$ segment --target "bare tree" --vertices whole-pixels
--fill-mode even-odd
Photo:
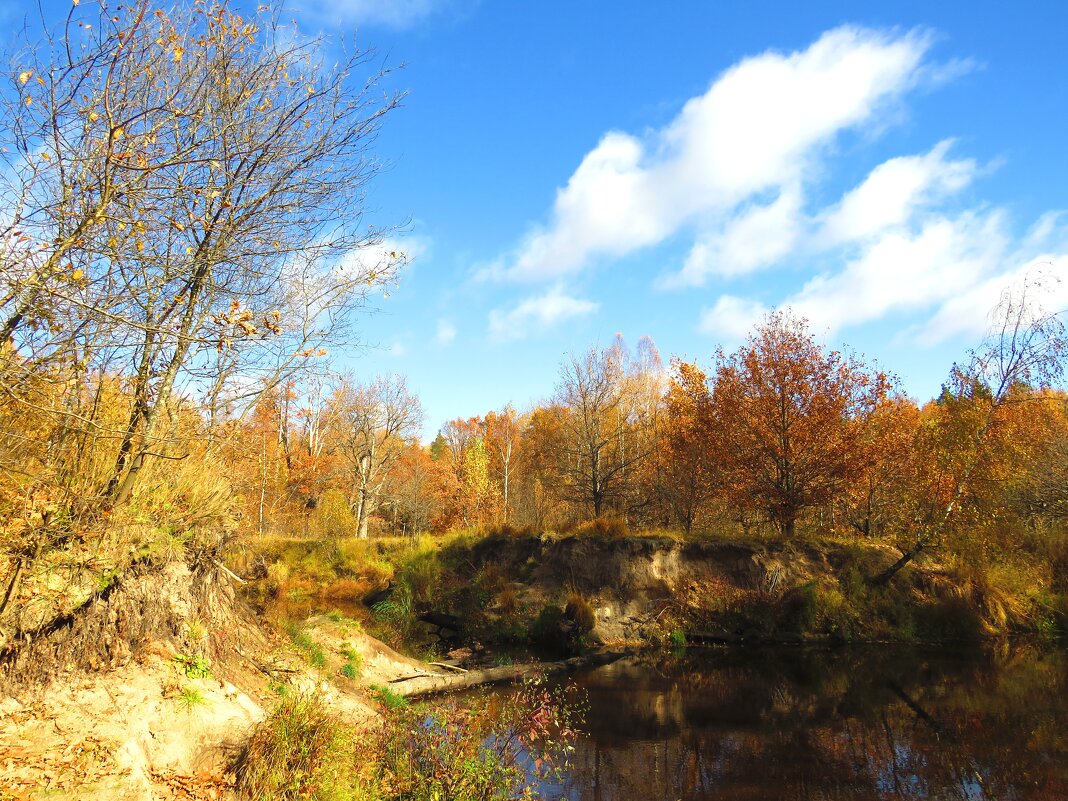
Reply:
[[[612,347],[602,350],[591,348],[581,357],[569,356],[562,366],[554,401],[564,412],[556,446],[558,471],[562,480],[560,490],[573,501],[586,505],[596,515],[600,515],[613,505],[621,506],[625,495],[627,472],[648,454],[648,439],[640,433],[648,423],[635,405],[628,368],[628,355],[619,340]]]
[[[352,480],[353,505],[360,539],[368,537],[370,516],[380,507],[383,488],[402,454],[407,440],[417,435],[423,418],[422,410],[418,398],[409,392],[402,376],[391,375],[377,378],[373,383],[362,385],[349,378],[341,380],[332,398],[336,442],[347,463]]]

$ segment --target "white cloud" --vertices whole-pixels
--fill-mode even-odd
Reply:
[[[438,321],[435,337],[435,342],[442,346],[450,344],[455,338],[457,334],[457,329],[448,319],[442,319]]]
[[[566,295],[561,286],[556,286],[545,294],[525,299],[509,311],[493,310],[489,316],[489,332],[495,338],[501,340],[510,340],[519,339],[537,331],[544,331],[568,319],[587,315],[597,311],[600,304]]]
[[[701,333],[714,335],[727,342],[738,342],[744,339],[770,310],[758,301],[726,295],[720,297],[712,308],[703,310],[698,327]]]
[[[1023,263],[1014,269],[993,276],[946,300],[932,317],[912,335],[920,345],[931,346],[955,336],[962,335],[975,339],[989,329],[991,311],[997,306],[1005,289],[1021,285],[1025,280],[1043,276],[1043,296],[1037,301],[1045,311],[1054,312],[1068,309],[1068,252],[1041,256]]]
[[[840,271],[810,279],[800,291],[782,302],[818,327],[835,330],[881,318],[892,312],[920,311],[932,308],[994,272],[1005,253],[1007,239],[1005,220],[998,211],[984,215],[967,212],[953,219],[934,217],[924,222],[915,231],[892,230],[868,243],[857,257],[848,261]]]
[[[766,205],[753,205],[741,211],[718,231],[699,238],[690,251],[680,272],[663,280],[661,284],[666,286],[697,285],[703,284],[710,273],[727,277],[750,272],[777,262],[795,247],[802,233],[801,209],[802,201],[800,188],[795,185],[783,189],[774,201]]]
[[[350,251],[338,266],[339,272],[356,271],[358,275],[373,270],[379,272],[389,269],[394,265],[403,267],[418,258],[427,248],[426,241],[418,237],[402,238],[387,237],[377,244]]]
[[[1068,220],[1064,214],[1046,214],[1019,243],[1014,241],[1006,214],[996,209],[982,213],[968,210],[955,217],[928,215],[912,228],[891,228],[865,242],[858,253],[839,270],[810,278],[802,288],[777,304],[809,320],[815,330],[833,332],[895,315],[923,315],[923,321],[901,330],[901,339],[928,348],[960,335],[974,340],[988,329],[988,315],[1005,289],[1039,273],[1046,276],[1044,302],[1049,310],[1068,309]],[[727,341],[739,341],[769,310],[759,301],[725,294],[700,317],[699,330]]]
[[[702,281],[712,256],[724,253],[735,259],[728,271],[751,269],[762,261],[732,256],[732,237],[741,243],[772,216],[800,202],[799,185],[817,157],[841,131],[874,122],[883,106],[915,85],[930,39],[922,33],[890,34],[844,26],[828,32],[806,50],[786,55],[772,51],[743,61],[720,76],[705,94],[690,100],[668,126],[641,139],[622,132],[609,132],[584,159],[556,198],[550,224],[531,233],[499,273],[517,280],[546,280],[580,270],[600,256],[618,256],[660,242],[692,223],[710,231],[724,230],[699,244],[687,265],[689,281]],[[737,207],[766,192],[779,198],[768,207],[743,210],[743,231],[726,231],[722,221]]]
[[[408,353],[408,348],[404,343],[398,342],[394,342],[388,347],[387,352],[390,356],[398,358],[405,357]]]
[[[837,206],[826,213],[823,228],[819,235],[825,246],[868,238],[888,228],[905,224],[919,208],[929,205],[961,190],[971,182],[978,170],[974,160],[945,160],[952,143],[946,139],[928,153],[922,155],[893,158],[877,166],[860,185],[845,195]]]

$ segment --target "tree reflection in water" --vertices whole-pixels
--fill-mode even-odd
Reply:
[[[779,799],[824,801],[882,799],[976,799],[1061,801],[1068,798],[1068,660],[1064,653],[1026,646],[1003,647],[964,655],[897,647],[854,649],[737,649],[693,652],[684,657],[633,657],[574,678],[588,694],[587,736],[579,744],[565,785],[542,789],[546,798],[591,801],[668,801]]]

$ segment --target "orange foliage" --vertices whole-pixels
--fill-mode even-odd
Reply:
[[[870,370],[855,358],[823,350],[808,332],[804,321],[776,312],[732,356],[719,355],[711,408],[715,423],[715,447],[722,461],[727,494],[738,507],[763,511],[785,537],[793,534],[796,521],[804,509],[829,502],[872,466],[877,450],[867,434],[868,419],[890,391],[891,383],[885,374]]]

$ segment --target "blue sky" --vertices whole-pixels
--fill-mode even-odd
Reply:
[[[368,379],[378,372],[403,372],[427,411],[427,438],[448,418],[481,414],[510,402],[521,408],[551,394],[563,355],[623,335],[631,344],[648,334],[664,354],[709,363],[717,347],[735,347],[766,311],[790,305],[832,347],[847,346],[901,377],[905,391],[922,401],[936,394],[951,365],[980,340],[988,311],[1005,285],[1037,266],[1055,276],[1068,272],[1068,162],[1064,145],[1068,128],[1068,2],[780,2],[475,2],[471,0],[287,0],[287,9],[305,33],[342,32],[404,67],[390,82],[409,95],[383,131],[377,152],[392,164],[371,190],[371,217],[380,224],[410,221],[396,237],[411,257],[411,269],[361,328],[375,348],[344,356],[343,364]],[[1047,298],[1051,308],[1068,308],[1068,288],[1062,283]],[[21,5],[6,0],[8,18]]]

